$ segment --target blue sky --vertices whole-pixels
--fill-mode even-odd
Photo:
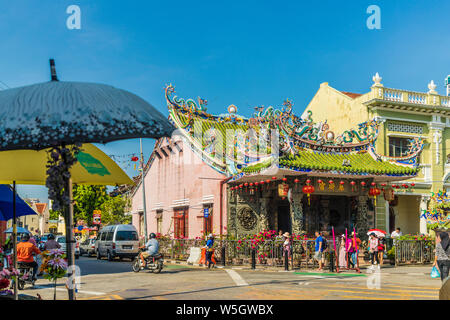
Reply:
[[[340,90],[362,93],[369,90],[372,75],[379,71],[385,86],[427,92],[427,84],[432,78],[438,86],[438,92],[444,94],[443,79],[450,72],[449,1],[443,1],[274,1],[99,1],[54,0],[28,1],[16,0],[12,2],[2,1],[0,5],[0,35],[2,50],[0,54],[0,79],[10,87],[20,86],[49,80],[48,58],[55,58],[60,80],[106,83],[138,94],[167,115],[163,89],[166,83],[174,83],[178,95],[188,98],[200,96],[208,100],[208,110],[212,113],[222,113],[230,103],[238,106],[239,113],[248,116],[256,105],[280,105],[285,98],[293,99],[295,112],[301,113],[323,81]],[[125,154],[138,152],[139,144],[138,139],[110,143],[100,147],[108,154]],[[69,30],[66,26],[66,8],[74,3],[81,8],[81,30]],[[381,10],[381,30],[369,30],[366,25],[368,5],[377,4]],[[20,186],[20,195],[46,199],[46,188]],[[154,141],[144,139],[144,149],[147,159]],[[138,174],[131,168],[127,172],[130,176]]]

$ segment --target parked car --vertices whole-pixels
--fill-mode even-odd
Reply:
[[[139,240],[136,228],[132,225],[112,225],[110,226],[106,226],[100,230],[95,243],[95,251],[98,260],[105,256],[111,262],[115,257],[119,257],[119,259],[126,258],[133,260],[135,256],[139,254]]]
[[[66,246],[66,237],[64,236],[57,236],[55,240],[61,245],[61,249],[66,253],[67,253]],[[76,243],[74,245],[74,251],[75,259],[78,259],[80,255],[80,250],[79,243],[77,240]]]
[[[92,239],[88,239],[80,243],[80,255],[86,254],[88,256],[95,255],[95,245],[96,239],[94,238]]]

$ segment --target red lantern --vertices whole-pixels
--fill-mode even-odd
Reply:
[[[366,182],[362,181],[361,184],[363,187],[366,185]]]
[[[240,188],[242,189],[243,188],[243,184],[240,184],[239,187]]]
[[[131,159],[131,161],[136,162],[139,160],[140,159],[136,156],[133,156]],[[134,170],[136,170],[136,163],[134,165]]]
[[[285,178],[282,178],[282,181],[285,182],[287,181],[287,178],[283,177]]]
[[[314,186],[306,185],[302,188],[303,193],[307,195],[308,199],[308,205],[310,205],[310,194],[315,192],[313,191],[315,191]]]
[[[274,175],[272,178],[272,180],[276,180],[277,179]]]
[[[257,182],[254,183],[256,187],[257,186],[260,184]]]
[[[339,191],[340,189],[340,191],[344,191],[344,186],[345,182],[344,181],[340,181]]]
[[[260,184],[263,185],[264,185],[265,181],[260,181]]]
[[[384,187],[388,185],[386,183],[382,183],[381,186]]]
[[[249,184],[250,186],[251,187],[255,184],[251,183]]]
[[[306,181],[306,185],[307,183],[309,185],[311,182],[310,178],[309,180],[308,178]]]
[[[372,181],[371,186],[375,187],[377,185],[375,184],[377,183],[373,182]]]
[[[374,204],[376,208],[376,196],[377,196],[381,194],[381,190],[378,188],[374,187],[369,189],[369,195],[374,197]]]
[[[352,192],[356,191],[354,189],[355,184],[356,186],[356,182],[355,181],[351,181],[350,184],[352,187]]]

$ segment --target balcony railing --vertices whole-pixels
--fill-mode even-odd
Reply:
[[[446,107],[450,107],[450,97],[417,92],[408,91],[396,89],[380,87],[376,87],[376,97],[389,101],[401,102],[405,102],[413,104],[422,105],[433,105]]]

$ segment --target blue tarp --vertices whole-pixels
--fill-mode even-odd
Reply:
[[[13,191],[9,185],[0,185],[0,221],[7,221],[13,218]],[[37,214],[27,203],[16,194],[16,217],[31,215]]]

